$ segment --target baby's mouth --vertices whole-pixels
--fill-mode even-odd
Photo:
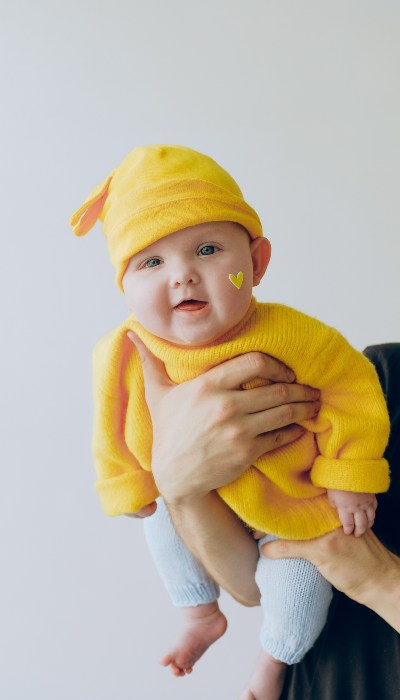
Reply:
[[[198,311],[204,308],[208,302],[194,299],[188,299],[182,301],[174,307],[174,310],[183,311]]]

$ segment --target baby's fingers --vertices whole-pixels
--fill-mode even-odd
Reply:
[[[367,518],[368,522],[368,527],[372,527],[375,521],[376,509],[374,506],[369,506],[366,511]]]
[[[135,518],[145,518],[150,516],[153,515],[157,508],[157,504],[155,500],[153,502],[145,506],[141,509],[138,511],[134,513],[126,513],[127,516]]]
[[[338,511],[339,518],[343,526],[343,530],[346,535],[349,535],[353,533],[355,526],[354,514],[344,509],[339,508]]]
[[[363,510],[359,510],[354,515],[355,524],[354,533],[355,537],[359,537],[364,534],[369,527],[369,523],[368,519],[367,512]]]

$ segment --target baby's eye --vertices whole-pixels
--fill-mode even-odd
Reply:
[[[210,245],[205,245],[200,248],[197,255],[201,255],[206,256],[211,255],[218,251],[220,249],[215,245],[214,245],[208,244]]]
[[[150,268],[155,267],[161,264],[161,260],[158,258],[150,258],[143,263],[142,267],[146,268]]]

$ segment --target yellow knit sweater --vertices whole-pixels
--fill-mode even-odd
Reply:
[[[304,422],[307,432],[294,443],[262,456],[240,478],[218,490],[223,500],[251,527],[285,538],[308,539],[335,529],[340,523],[326,496],[326,488],[375,493],[386,491],[389,485],[388,463],[382,457],[389,436],[389,420],[384,399],[374,367],[365,357],[353,349],[337,331],[308,316],[283,305],[258,303],[253,299],[245,318],[219,341],[204,348],[179,348],[148,333],[132,317],[98,342],[94,351],[94,398],[95,404],[93,450],[98,479],[96,485],[104,510],[110,515],[134,512],[155,499],[158,493],[151,471],[152,426],[144,395],[143,376],[137,351],[125,334],[132,328],[155,355],[162,360],[171,379],[178,384],[202,374],[205,368],[249,351],[261,351],[282,360],[296,372],[297,382],[320,388],[322,405],[318,417]]]

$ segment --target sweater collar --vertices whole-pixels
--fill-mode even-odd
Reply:
[[[175,345],[150,333],[131,315],[128,320],[128,324],[144,343],[155,355],[161,358],[169,355],[172,348],[177,353],[183,352],[188,353],[192,351],[199,352],[225,344],[237,339],[247,330],[257,310],[258,301],[253,296],[246,313],[240,321],[226,333],[205,346],[200,345],[194,346],[183,346]]]

